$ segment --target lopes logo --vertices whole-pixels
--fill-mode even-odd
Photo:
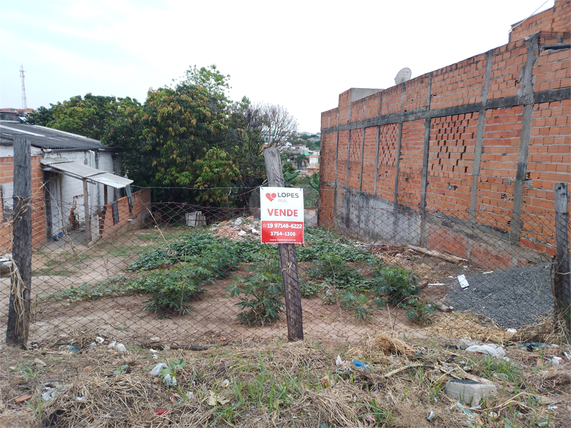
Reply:
[[[299,193],[290,193],[282,192],[277,194],[275,193],[267,193],[265,194],[268,199],[269,199],[271,203],[276,197],[283,198],[300,198]]]

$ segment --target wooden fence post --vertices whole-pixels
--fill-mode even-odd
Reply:
[[[569,256],[569,215],[568,211],[569,197],[566,183],[557,183],[555,186],[555,211],[556,245],[555,270],[553,281],[553,289],[555,304],[555,310],[556,320],[563,320],[567,334],[571,334],[571,278]]]
[[[13,235],[12,250],[11,283],[8,318],[6,337],[6,344],[15,345],[26,348],[28,339],[31,301],[31,271],[32,249],[32,203],[31,180],[31,142],[17,138],[14,142],[14,194]]]
[[[288,331],[288,341],[303,340],[303,325],[302,316],[301,295],[299,287],[298,270],[295,246],[294,244],[278,244],[284,289],[285,302]],[[269,186],[273,187],[285,187],[285,183],[282,170],[280,153],[278,149],[274,147],[263,150],[265,163]]]

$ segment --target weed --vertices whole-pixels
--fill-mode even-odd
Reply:
[[[246,278],[238,278],[235,283],[225,290],[232,297],[242,294],[241,300],[236,304],[244,310],[237,315],[242,323],[249,325],[261,325],[277,321],[284,307],[282,299],[283,293],[282,279],[279,264],[275,252],[267,251],[261,254],[260,260],[249,267],[249,269],[253,274]]]
[[[377,270],[372,281],[372,286],[377,294],[386,298],[389,303],[402,307],[406,307],[410,305],[413,299],[421,292],[417,284],[417,277],[411,272],[405,269],[389,266]]]
[[[149,295],[149,299],[144,302],[143,309],[152,311],[156,313],[160,313],[164,316],[170,313],[181,315],[190,312],[190,303],[204,292],[202,285],[206,282],[212,282],[213,278],[212,272],[199,264],[189,262],[187,263],[181,263],[166,271],[155,271],[143,278],[135,281],[131,287],[136,288]]]

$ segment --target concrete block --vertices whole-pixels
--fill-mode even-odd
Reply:
[[[489,384],[481,383],[470,380],[460,380],[452,379],[447,382],[445,391],[447,395],[463,403],[472,407],[478,406],[483,398],[496,395],[497,393],[497,387],[493,384]]]

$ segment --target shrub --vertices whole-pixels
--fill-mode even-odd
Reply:
[[[212,282],[212,272],[198,263],[180,263],[171,269],[164,271],[155,271],[143,278],[135,281],[135,285],[131,287],[149,295],[149,299],[144,302],[143,309],[152,311],[156,313],[161,312],[163,316],[169,313],[174,313],[180,315],[190,312],[190,303],[198,298],[204,291],[202,285],[206,282]]]
[[[380,297],[386,298],[389,303],[402,307],[406,307],[410,305],[411,301],[417,297],[420,291],[417,285],[417,277],[411,272],[405,269],[394,267],[384,267],[375,272],[374,277],[371,282],[374,290]]]
[[[284,306],[282,299],[283,291],[282,278],[278,260],[275,251],[266,250],[262,250],[258,261],[254,262],[248,269],[253,273],[250,277],[242,278],[237,279],[235,283],[227,288],[226,292],[230,293],[231,297],[243,295],[237,304],[244,310],[237,315],[242,323],[248,325],[262,325],[273,322],[278,321]]]

